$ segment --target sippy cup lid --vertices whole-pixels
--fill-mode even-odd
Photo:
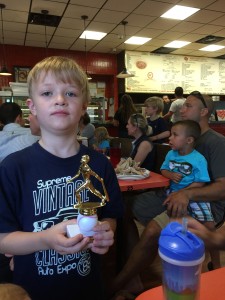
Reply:
[[[183,234],[183,229],[181,224],[177,222],[170,222],[161,232],[159,243],[159,255],[164,259],[179,261],[188,262],[192,261],[193,262],[198,260],[203,261],[205,248],[202,240],[194,234],[188,231]]]

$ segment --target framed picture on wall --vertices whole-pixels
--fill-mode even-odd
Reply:
[[[14,66],[13,68],[14,76],[14,81],[17,82],[21,83],[25,83],[27,82],[27,78],[28,74],[31,69],[31,67],[18,66]]]

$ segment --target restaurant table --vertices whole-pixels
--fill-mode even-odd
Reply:
[[[222,268],[207,272],[201,274],[200,283],[200,291],[199,300],[221,300],[225,299],[225,267]],[[163,295],[163,291],[162,286],[158,286],[160,287],[153,288],[144,292],[137,297],[136,296],[136,300],[164,300]]]
[[[132,193],[132,191],[151,189],[169,186],[169,179],[159,174],[154,172],[150,172],[150,176],[146,178],[138,180],[126,180],[118,179],[119,184],[121,192],[126,193]],[[123,220],[125,219],[123,218],[117,220],[117,247],[116,245],[117,253],[117,271],[120,271],[122,267],[123,263],[123,259],[121,253],[123,253],[123,247],[124,243],[126,243],[125,239],[126,233],[124,229],[124,225],[123,224],[127,222]]]
[[[169,179],[157,173],[151,172],[150,171],[150,176],[146,178],[139,180],[126,180],[118,179],[119,184],[121,192],[128,192],[136,190],[146,189],[153,188],[157,188],[169,186]]]

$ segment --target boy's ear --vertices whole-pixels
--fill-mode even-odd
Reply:
[[[191,137],[187,137],[187,143],[189,144],[193,144],[194,142],[194,138],[190,136]]]
[[[36,116],[36,109],[32,99],[30,99],[30,98],[26,100],[27,105],[29,108],[31,113]]]
[[[87,105],[85,104],[83,104],[82,109],[82,116],[86,113],[87,109]]]

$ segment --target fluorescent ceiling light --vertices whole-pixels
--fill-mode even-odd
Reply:
[[[143,45],[144,44],[150,40],[151,40],[151,38],[147,38],[143,37],[134,36],[132,37],[131,37],[124,42],[124,43],[129,44],[139,45]]]
[[[201,9],[186,6],[176,5],[162,15],[161,16],[162,18],[166,18],[179,20],[183,20],[187,18],[196,12],[200,10]]]
[[[171,42],[165,45],[164,47],[175,48],[180,48],[185,46],[189,44],[190,44],[190,42],[184,41],[174,41],[172,42]]]
[[[86,37],[86,39],[95,40],[100,40],[108,34],[103,32],[89,31],[84,31],[80,37],[81,39],[85,39],[85,35]]]
[[[213,51],[211,52],[215,51],[225,48],[225,46],[215,45],[209,45],[205,47],[204,47],[198,50],[207,51]]]

